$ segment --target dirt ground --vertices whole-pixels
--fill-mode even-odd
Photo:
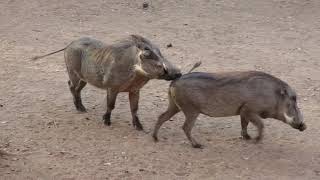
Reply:
[[[320,0],[188,0],[148,0],[150,6],[147,10],[142,9],[143,0],[91,0],[1,0],[0,7],[0,150],[10,154],[0,156],[0,179],[76,179],[262,179],[320,179],[320,73],[319,69],[320,19]],[[262,143],[256,144],[242,140],[240,136],[240,117],[216,118],[200,116],[193,131],[194,136],[205,145],[204,149],[195,149],[191,147],[181,128],[184,118],[180,113],[165,124],[159,133],[160,143],[154,143],[150,135],[158,115],[166,109],[168,81],[153,80],[144,87],[141,94],[139,114],[147,133],[136,131],[132,126],[127,94],[120,94],[112,118],[112,127],[106,127],[101,120],[105,109],[105,91],[89,86],[83,90],[83,101],[88,110],[85,114],[77,113],[73,105],[67,82],[67,77],[62,53],[35,62],[29,61],[30,57],[47,53],[62,48],[74,39],[85,36],[93,37],[108,43],[124,37],[130,34],[141,34],[160,46],[161,50],[170,61],[187,71],[195,61],[201,60],[203,64],[197,71],[261,70],[272,74],[284,80],[297,90],[300,105],[308,127],[306,131],[300,132],[281,122],[271,119],[265,120],[265,137]],[[254,127],[249,125],[251,134],[256,134]],[[168,43],[172,43],[173,47],[167,48]]]

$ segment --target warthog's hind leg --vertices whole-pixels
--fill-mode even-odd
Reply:
[[[106,112],[103,116],[104,124],[108,126],[112,125],[111,124],[111,113],[112,111],[115,107],[116,100],[118,93],[118,91],[112,89],[108,89],[107,92],[107,110]]]
[[[130,106],[132,117],[132,123],[134,127],[138,130],[143,130],[143,127],[141,123],[140,122],[139,118],[137,114],[139,101],[139,92],[141,91],[132,91],[134,92],[129,92],[129,96]]]
[[[71,76],[69,73],[70,80],[68,82],[69,88],[73,96],[74,106],[75,104],[76,109],[80,112],[86,112],[86,108],[83,106],[81,96],[81,90],[85,87],[87,83],[86,82],[81,80],[75,75],[71,74]]]

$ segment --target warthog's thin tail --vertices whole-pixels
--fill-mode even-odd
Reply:
[[[34,61],[35,60],[42,59],[43,58],[51,55],[65,50],[66,48],[65,46],[65,48],[52,52],[44,55],[38,56],[36,56],[30,59]]]
[[[193,66],[188,72],[189,73],[193,72],[192,71],[200,66],[202,62],[201,61],[197,61],[199,62],[196,62]]]

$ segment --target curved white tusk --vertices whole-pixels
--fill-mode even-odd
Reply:
[[[168,69],[166,65],[164,64],[166,63],[161,63],[163,64],[163,68],[166,69],[164,70],[168,72]]]
[[[151,76],[148,74],[150,73],[148,73],[144,70],[143,69],[141,66],[142,65],[137,64],[133,66],[135,67],[134,68],[136,72],[147,77]]]
[[[287,115],[287,113],[284,113],[284,118],[285,116],[286,123],[291,124],[293,122],[293,118]]]

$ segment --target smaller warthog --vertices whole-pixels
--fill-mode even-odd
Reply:
[[[265,73],[256,71],[249,71],[247,72],[204,73],[198,72],[186,74],[172,82],[169,88],[169,105],[167,111],[160,115],[154,129],[153,136],[154,140],[158,142],[158,131],[162,124],[181,110],[184,114],[186,119],[182,128],[193,147],[198,148],[202,146],[191,136],[191,131],[194,125],[196,119],[200,113],[213,117],[225,117],[229,116],[240,115],[242,129],[241,134],[244,139],[251,139],[247,132],[247,127],[249,122],[253,123],[258,128],[258,133],[256,141],[262,140],[264,124],[261,119],[270,118],[277,119],[284,122],[301,131],[305,130],[306,128],[302,115],[297,105],[297,96],[295,91],[286,83],[275,77]]]
[[[66,47],[60,50],[41,56],[33,57],[34,60],[38,59],[63,51],[66,65],[69,77],[68,85],[73,96],[74,104],[77,110],[84,113],[86,110],[82,103],[81,96],[81,91],[88,83],[96,87],[107,90],[107,110],[103,117],[105,125],[110,125],[111,113],[115,105],[117,94],[120,92],[129,92],[129,98],[133,125],[139,130],[144,129],[137,115],[139,96],[140,89],[151,79],[159,79],[172,80],[181,76],[180,70],[170,63],[161,53],[158,47],[153,44],[147,39],[138,35],[130,35],[129,37],[110,45],[107,45],[100,41],[90,38],[83,38],[73,41]]]

